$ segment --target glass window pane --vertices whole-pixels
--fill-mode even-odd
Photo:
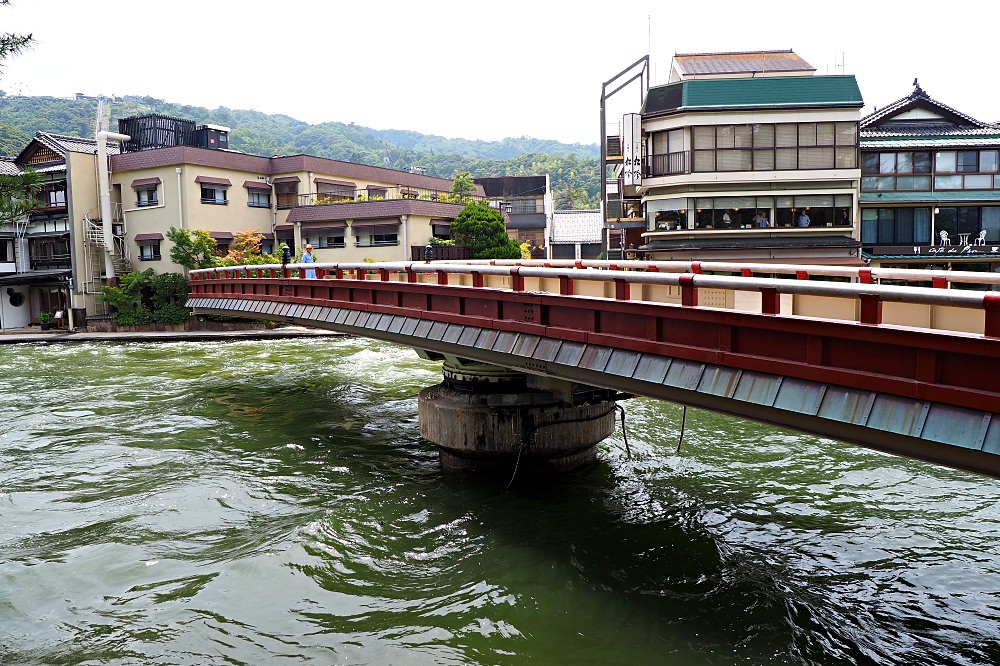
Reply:
[[[896,179],[896,190],[914,190],[914,176],[898,176]]]
[[[895,190],[895,177],[887,176],[889,177],[880,177],[876,179],[876,190]]]
[[[867,152],[862,155],[863,164],[862,165],[862,173],[867,175],[870,174],[876,174],[880,172],[880,153]]]
[[[817,145],[816,137],[817,137],[817,123],[799,123],[799,146],[813,146]]]
[[[991,189],[993,180],[993,176],[986,174],[980,175],[969,175],[965,176],[965,189]]]
[[[735,131],[733,125],[721,125],[716,128],[717,129],[716,148],[733,148],[735,145]]]
[[[913,179],[913,189],[916,190],[929,191],[931,188],[931,176],[914,176]]]
[[[715,171],[715,150],[699,150],[694,152],[694,161],[693,170],[696,172],[710,172]]]
[[[913,173],[913,153],[909,152],[901,152],[897,154],[897,162],[896,167],[897,173]]]
[[[941,231],[945,231],[953,243],[957,242],[957,209],[953,207],[943,207],[938,209],[934,219],[934,223],[935,227],[932,241],[934,245],[941,245]]]
[[[894,242],[898,244],[912,244],[914,237],[913,209],[908,209],[903,208],[895,210],[895,235]]]
[[[935,176],[934,185],[936,189],[962,189],[962,176]]]
[[[836,139],[837,145],[847,146],[848,145],[853,146],[857,145],[858,129],[857,123],[849,122],[837,122],[836,127],[837,136]]]
[[[931,241],[931,208],[918,208],[914,210],[914,242],[920,244],[929,244]]]
[[[891,174],[896,172],[896,153],[880,153],[880,163],[879,172],[883,174]]]
[[[748,150],[719,150],[717,153],[717,171],[747,171],[751,170],[751,161],[752,151]]]
[[[799,151],[799,169],[827,169],[834,168],[834,148],[830,147],[818,147],[814,148],[801,148]]]
[[[836,168],[857,168],[857,149],[852,146],[842,146],[836,148]]]
[[[823,146],[831,146],[835,144],[835,125],[831,122],[816,123],[816,144]]]
[[[960,172],[979,172],[978,163],[979,151],[959,151],[957,161],[957,170]]]
[[[775,150],[775,166],[776,170],[785,170],[796,169],[797,165],[797,160],[798,150],[794,148],[779,148]]]
[[[993,243],[1000,241],[1000,207],[993,206],[982,208],[982,216],[981,229],[986,231],[985,241]]]
[[[692,130],[694,138],[694,149],[715,149],[715,126],[694,126]]]
[[[954,151],[944,151],[936,153],[936,171],[939,173],[952,173],[956,171],[956,163],[957,153]]]
[[[735,139],[735,147],[740,148],[748,148],[752,147],[752,142],[753,134],[751,125],[738,125],[734,127]]]
[[[775,165],[774,150],[772,149],[766,149],[762,150],[755,150],[753,154],[753,169],[757,171],[767,171],[774,170]]]
[[[795,147],[798,145],[797,132],[797,125],[790,123],[780,124],[775,126],[775,145],[778,147]],[[788,168],[795,168],[793,167],[785,167]]]
[[[913,173],[931,173],[931,153],[926,151],[922,152],[917,152],[913,153]]]
[[[768,124],[757,124],[752,126],[753,132],[753,145],[757,148],[769,148],[774,147],[775,136],[774,125]]]
[[[863,177],[861,180],[861,189],[864,191],[871,191],[876,190],[879,179],[874,177]]]
[[[980,207],[961,207],[957,209],[958,233],[963,234],[977,235],[979,230],[979,221]]]
[[[980,152],[980,171],[986,173],[994,173],[998,171],[998,150],[986,150]]]

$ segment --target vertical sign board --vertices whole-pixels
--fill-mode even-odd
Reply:
[[[627,186],[640,186],[642,181],[641,157],[641,114],[632,113],[623,115],[622,128],[622,143],[624,164],[623,175],[623,184]]]

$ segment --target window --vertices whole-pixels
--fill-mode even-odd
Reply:
[[[270,208],[270,189],[248,189],[248,207]]]
[[[140,261],[157,261],[161,259],[160,249],[160,245],[159,241],[145,242],[139,246],[140,254]]]
[[[290,208],[296,206],[297,202],[298,188],[298,182],[280,182],[274,181],[274,190],[276,198],[277,207],[280,209],[285,208]]]
[[[137,199],[136,204],[137,207],[152,206],[159,204],[157,196],[158,188],[155,186],[152,187],[137,189],[136,194]]]
[[[353,201],[355,197],[355,190],[353,186],[339,185],[317,182],[317,203],[321,204],[334,203],[348,201]]]
[[[357,239],[355,242],[355,247],[370,247],[398,245],[398,225],[381,225],[377,226],[366,226],[355,229],[354,233]]]
[[[504,202],[510,205],[509,213],[519,214],[534,213],[539,212],[540,204],[535,198],[513,198]]]
[[[925,191],[931,189],[931,153],[927,151],[904,151],[902,152],[865,152],[862,157],[862,191],[873,191],[898,190],[905,191]]]
[[[303,238],[304,243],[309,243],[318,248],[336,248],[345,247],[345,231],[342,229],[326,229],[322,230],[318,230]]]
[[[978,151],[958,151],[957,158],[957,170],[960,172],[979,172],[979,155]]]
[[[385,199],[387,196],[387,189],[379,187],[369,186],[367,189],[367,195],[369,200],[378,199]]]
[[[201,203],[210,204],[223,205],[227,204],[227,188],[211,185],[202,185],[201,190]]]
[[[64,186],[60,185],[48,185],[43,188],[42,195],[42,199],[44,206],[49,208],[66,206],[66,194]]]
[[[855,122],[809,122],[797,123],[696,126],[691,128],[694,148],[693,172],[711,172],[792,170],[853,169],[858,167],[858,128]],[[886,164],[880,163],[878,153],[873,158],[866,155],[863,170],[864,174],[891,173],[895,171],[895,153],[885,153]],[[681,171],[664,172],[655,161],[652,167],[657,176]]]
[[[931,244],[931,215],[930,208],[869,208],[862,210],[861,242],[865,245],[896,245]]]

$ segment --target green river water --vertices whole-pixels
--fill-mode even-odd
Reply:
[[[1000,655],[1000,481],[707,412],[689,410],[682,450],[676,453],[681,407],[643,399],[625,401],[630,460],[620,430],[599,447],[599,463],[555,479],[526,479],[440,472],[434,448],[418,435],[416,393],[440,380],[440,368],[404,348],[368,340],[340,338],[225,342],[0,345],[2,429],[0,433],[0,664],[900,664],[998,664]]]

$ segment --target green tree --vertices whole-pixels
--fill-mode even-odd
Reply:
[[[170,257],[173,262],[190,270],[210,268],[217,266],[217,258],[214,253],[216,243],[206,230],[188,230],[171,227],[166,235],[173,244],[170,250]]]
[[[160,273],[152,276],[149,281],[149,286],[151,290],[152,315],[154,321],[166,324],[181,324],[187,322],[190,318],[190,311],[185,304],[190,290],[187,278],[179,273]]]
[[[0,63],[9,58],[15,56],[31,46],[33,42],[33,38],[32,34],[20,35],[9,33],[3,33],[0,37]],[[0,0],[0,5],[4,6],[9,5],[9,0]],[[2,69],[2,64],[0,64],[0,69]]]
[[[469,249],[472,259],[516,259],[521,257],[521,247],[508,236],[502,214],[490,206],[480,203],[469,203],[450,224],[451,236],[459,245],[463,245]]]
[[[18,242],[22,239],[27,229],[30,213],[42,204],[37,196],[41,190],[41,177],[37,172],[30,170],[17,174],[0,174],[0,227],[9,226]],[[20,261],[25,263],[25,258],[19,256]],[[27,271],[27,266],[22,269]],[[16,245],[21,246],[20,241]]]
[[[477,187],[468,170],[463,172],[455,173],[452,187],[449,192],[461,196],[467,196],[475,192]]]
[[[116,326],[131,326],[148,324],[153,321],[153,311],[143,303],[144,291],[148,291],[153,274],[152,268],[141,272],[133,271],[118,278],[118,286],[102,286],[99,298],[111,306],[111,317]]]

